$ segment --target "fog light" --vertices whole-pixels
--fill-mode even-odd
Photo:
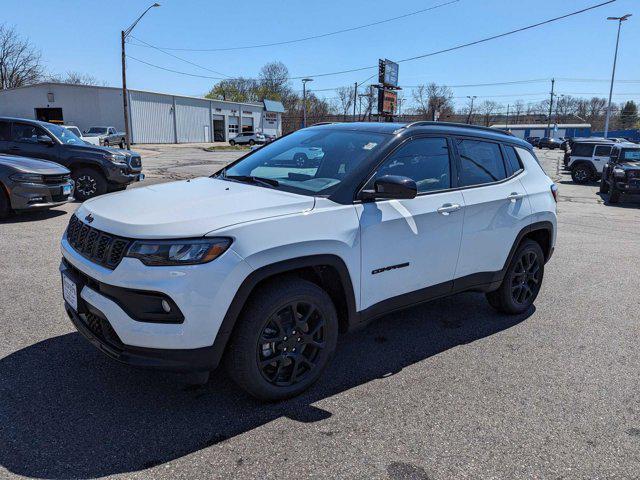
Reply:
[[[163,309],[165,313],[169,313],[171,311],[171,307],[167,301],[163,299],[161,302],[162,309]]]

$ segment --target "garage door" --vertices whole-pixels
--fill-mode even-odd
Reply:
[[[254,121],[253,117],[243,117],[242,120],[243,131],[253,131],[254,125]]]
[[[176,106],[177,118],[176,116],[178,143],[209,142],[210,138],[209,102],[204,100],[176,97]]]

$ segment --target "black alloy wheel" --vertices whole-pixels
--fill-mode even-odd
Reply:
[[[587,183],[591,178],[592,175],[591,170],[586,164],[580,164],[574,167],[573,167],[571,171],[572,179],[575,182],[581,184]]]
[[[514,273],[511,279],[511,288],[512,300],[517,304],[529,306],[532,297],[536,295],[540,287],[541,277],[541,270],[540,259],[534,251],[529,250],[524,252],[516,263]]]
[[[75,183],[74,196],[78,201],[83,201],[95,196],[104,194],[107,190],[107,185],[106,181],[102,175],[94,170],[89,168],[84,168],[73,173],[72,177]]]
[[[321,312],[314,304],[303,301],[298,301],[289,303],[269,318],[266,323],[260,336],[257,347],[257,362],[263,377],[272,384],[278,386],[290,386],[302,381],[314,370],[316,360],[326,345],[325,340],[325,328],[326,324]]]
[[[103,142],[103,146],[108,147],[110,146],[110,144],[109,140],[104,140]]]

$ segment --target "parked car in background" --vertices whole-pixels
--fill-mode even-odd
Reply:
[[[20,212],[47,209],[61,205],[73,199],[73,182],[71,178],[71,172],[66,168],[56,163],[48,161],[11,155],[0,155],[0,218],[5,218],[10,212]],[[3,140],[0,133],[0,142]]]
[[[83,136],[91,138],[97,138],[100,145],[107,147],[110,146],[117,146],[122,149],[124,149],[126,145],[126,136],[124,132],[117,132],[114,126],[93,126],[83,132]]]
[[[69,125],[62,125],[62,127],[68,129],[78,137],[84,141],[90,144],[95,145],[100,145],[99,138],[97,137],[85,137],[77,126]]]
[[[587,140],[574,141],[572,145],[571,150],[565,153],[565,157],[567,157],[566,166],[571,172],[572,180],[577,183],[585,183],[596,180],[600,177],[604,166],[609,160],[612,147],[615,143],[607,139],[597,140],[585,139]]]
[[[263,144],[267,142],[264,135],[260,133],[246,132],[242,132],[237,134],[234,138],[229,140],[229,144],[233,146],[236,145],[247,145]]]
[[[600,186],[600,193],[609,193],[609,203],[618,203],[621,194],[640,194],[640,146],[630,142],[613,144],[609,161],[604,165]]]
[[[53,161],[67,167],[71,172],[75,185],[75,197],[79,200],[83,201],[91,197],[111,191],[121,190],[130,184],[143,179],[141,157],[136,152],[90,145],[62,126],[35,120],[0,117],[0,153],[10,154]]]
[[[536,146],[541,149],[547,148],[552,150],[558,148],[560,148],[562,143],[560,140],[550,137],[541,137]]]
[[[537,146],[540,139],[540,137],[535,137],[535,136],[533,137],[527,137],[525,140],[530,144],[533,146]]]
[[[96,198],[82,204],[72,217],[61,240],[62,295],[67,314],[80,333],[111,358],[134,365],[204,373],[204,378],[222,362],[235,382],[258,399],[273,401],[297,396],[317,381],[333,356],[340,332],[352,331],[385,313],[463,291],[484,292],[488,303],[501,313],[521,316],[530,311],[543,283],[545,265],[552,255],[556,238],[556,186],[541,168],[529,143],[494,129],[455,124],[424,122],[410,124],[372,123],[324,124],[302,129],[251,152],[209,177],[163,184]],[[301,172],[297,166],[283,167],[278,158],[309,148],[325,153],[317,166]],[[102,242],[114,242],[110,249],[101,248]]]
[[[324,155],[322,148],[321,147],[310,147],[303,147],[291,149],[278,156],[273,159],[274,164],[285,166],[293,166],[303,168],[317,167]]]
[[[276,140],[277,136],[272,134],[264,134],[263,132],[263,136],[265,137],[265,142],[268,143],[272,142],[272,141]]]

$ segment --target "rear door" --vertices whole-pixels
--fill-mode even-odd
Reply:
[[[459,258],[455,276],[466,287],[490,281],[492,274],[502,269],[517,235],[524,226],[531,211],[526,192],[519,178],[523,173],[522,169],[510,161],[505,162],[502,146],[496,142],[471,138],[456,138],[454,143],[458,154],[459,168],[459,180],[465,205],[464,214],[464,225]]]
[[[602,173],[603,167],[607,164],[610,159],[612,149],[612,145],[596,145],[593,155],[593,164],[596,169],[599,173]]]
[[[52,136],[39,126],[26,123],[17,122],[13,122],[11,130],[11,139],[8,145],[8,153],[27,157],[44,159],[46,160],[57,161],[58,157],[58,143]],[[52,144],[47,144],[39,143],[38,137],[47,137],[52,140]]]
[[[10,122],[0,120],[0,153],[8,153],[8,149],[11,136],[11,126]]]
[[[366,308],[385,300],[432,287],[429,291],[418,292],[413,301],[420,300],[426,295],[442,295],[450,292],[458,255],[462,231],[464,202],[461,192],[455,190],[455,166],[452,161],[451,144],[446,137],[422,137],[408,140],[395,150],[376,171],[365,188],[371,189],[376,178],[385,175],[398,175],[413,178],[418,186],[418,194],[414,199],[380,200],[355,205],[359,217],[361,236],[361,307]],[[399,306],[412,302],[411,296],[396,298],[394,305]]]

